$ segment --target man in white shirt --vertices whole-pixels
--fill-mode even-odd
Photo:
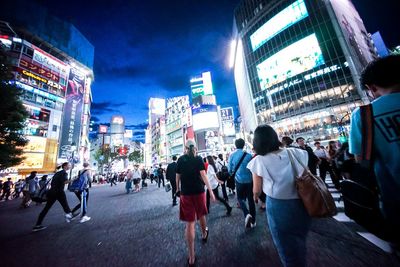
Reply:
[[[331,177],[334,175],[331,168],[328,160],[329,158],[328,152],[326,151],[324,147],[321,146],[320,142],[316,141],[314,144],[316,148],[314,151],[314,153],[319,159],[319,166],[320,176],[325,183],[326,173],[329,172]]]

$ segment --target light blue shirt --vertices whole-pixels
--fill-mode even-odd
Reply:
[[[380,189],[383,203],[388,202],[392,205],[400,205],[400,93],[394,93],[388,95],[382,96],[372,102],[374,122],[374,144],[373,149],[374,169]],[[357,155],[361,154],[362,145],[361,140],[361,125],[360,110],[356,109],[352,114],[351,121],[351,126],[349,142],[349,146],[350,153]]]
[[[252,181],[252,174],[249,169],[246,168],[248,164],[252,158],[251,154],[247,153],[247,154],[243,160],[235,176],[235,180],[240,183],[251,183]],[[228,170],[231,175],[232,175],[236,167],[243,155],[244,151],[241,149],[237,149],[235,152],[230,155],[228,165]]]

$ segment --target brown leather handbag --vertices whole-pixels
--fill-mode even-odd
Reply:
[[[325,217],[329,217],[333,216],[337,214],[337,209],[333,198],[326,185],[321,178],[312,174],[302,161],[298,159],[294,153],[289,149],[287,149],[295,177],[295,182],[298,194],[302,200],[305,207],[308,213],[311,217],[315,217],[320,218]],[[302,175],[299,175],[296,168],[295,161],[297,161],[305,170]]]

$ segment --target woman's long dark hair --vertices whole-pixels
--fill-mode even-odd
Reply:
[[[195,149],[194,145],[189,145],[189,146],[188,150],[189,149],[188,153],[189,157],[194,158],[195,156]]]
[[[266,125],[261,125],[257,127],[254,133],[253,146],[255,153],[259,155],[265,155],[271,152],[276,151],[280,149],[281,143],[279,140],[278,136],[274,129],[270,126],[265,124]]]
[[[216,173],[217,173],[217,169],[215,163],[215,162],[212,156],[208,155],[210,156],[207,156],[207,160],[209,164],[210,165],[212,166],[215,172]]]

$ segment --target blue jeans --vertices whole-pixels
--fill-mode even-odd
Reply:
[[[304,207],[302,200],[298,199],[283,200],[271,198],[272,197],[267,196],[266,203],[266,214],[273,241],[284,267],[299,267],[306,266],[306,239],[311,223],[311,219]]]
[[[253,196],[253,183],[240,183],[236,181],[237,198],[240,206],[243,212],[245,218],[249,212],[252,217],[252,223],[254,223],[256,219],[256,210],[254,201]],[[249,205],[249,209],[248,209],[246,204],[246,200],[247,200]]]

